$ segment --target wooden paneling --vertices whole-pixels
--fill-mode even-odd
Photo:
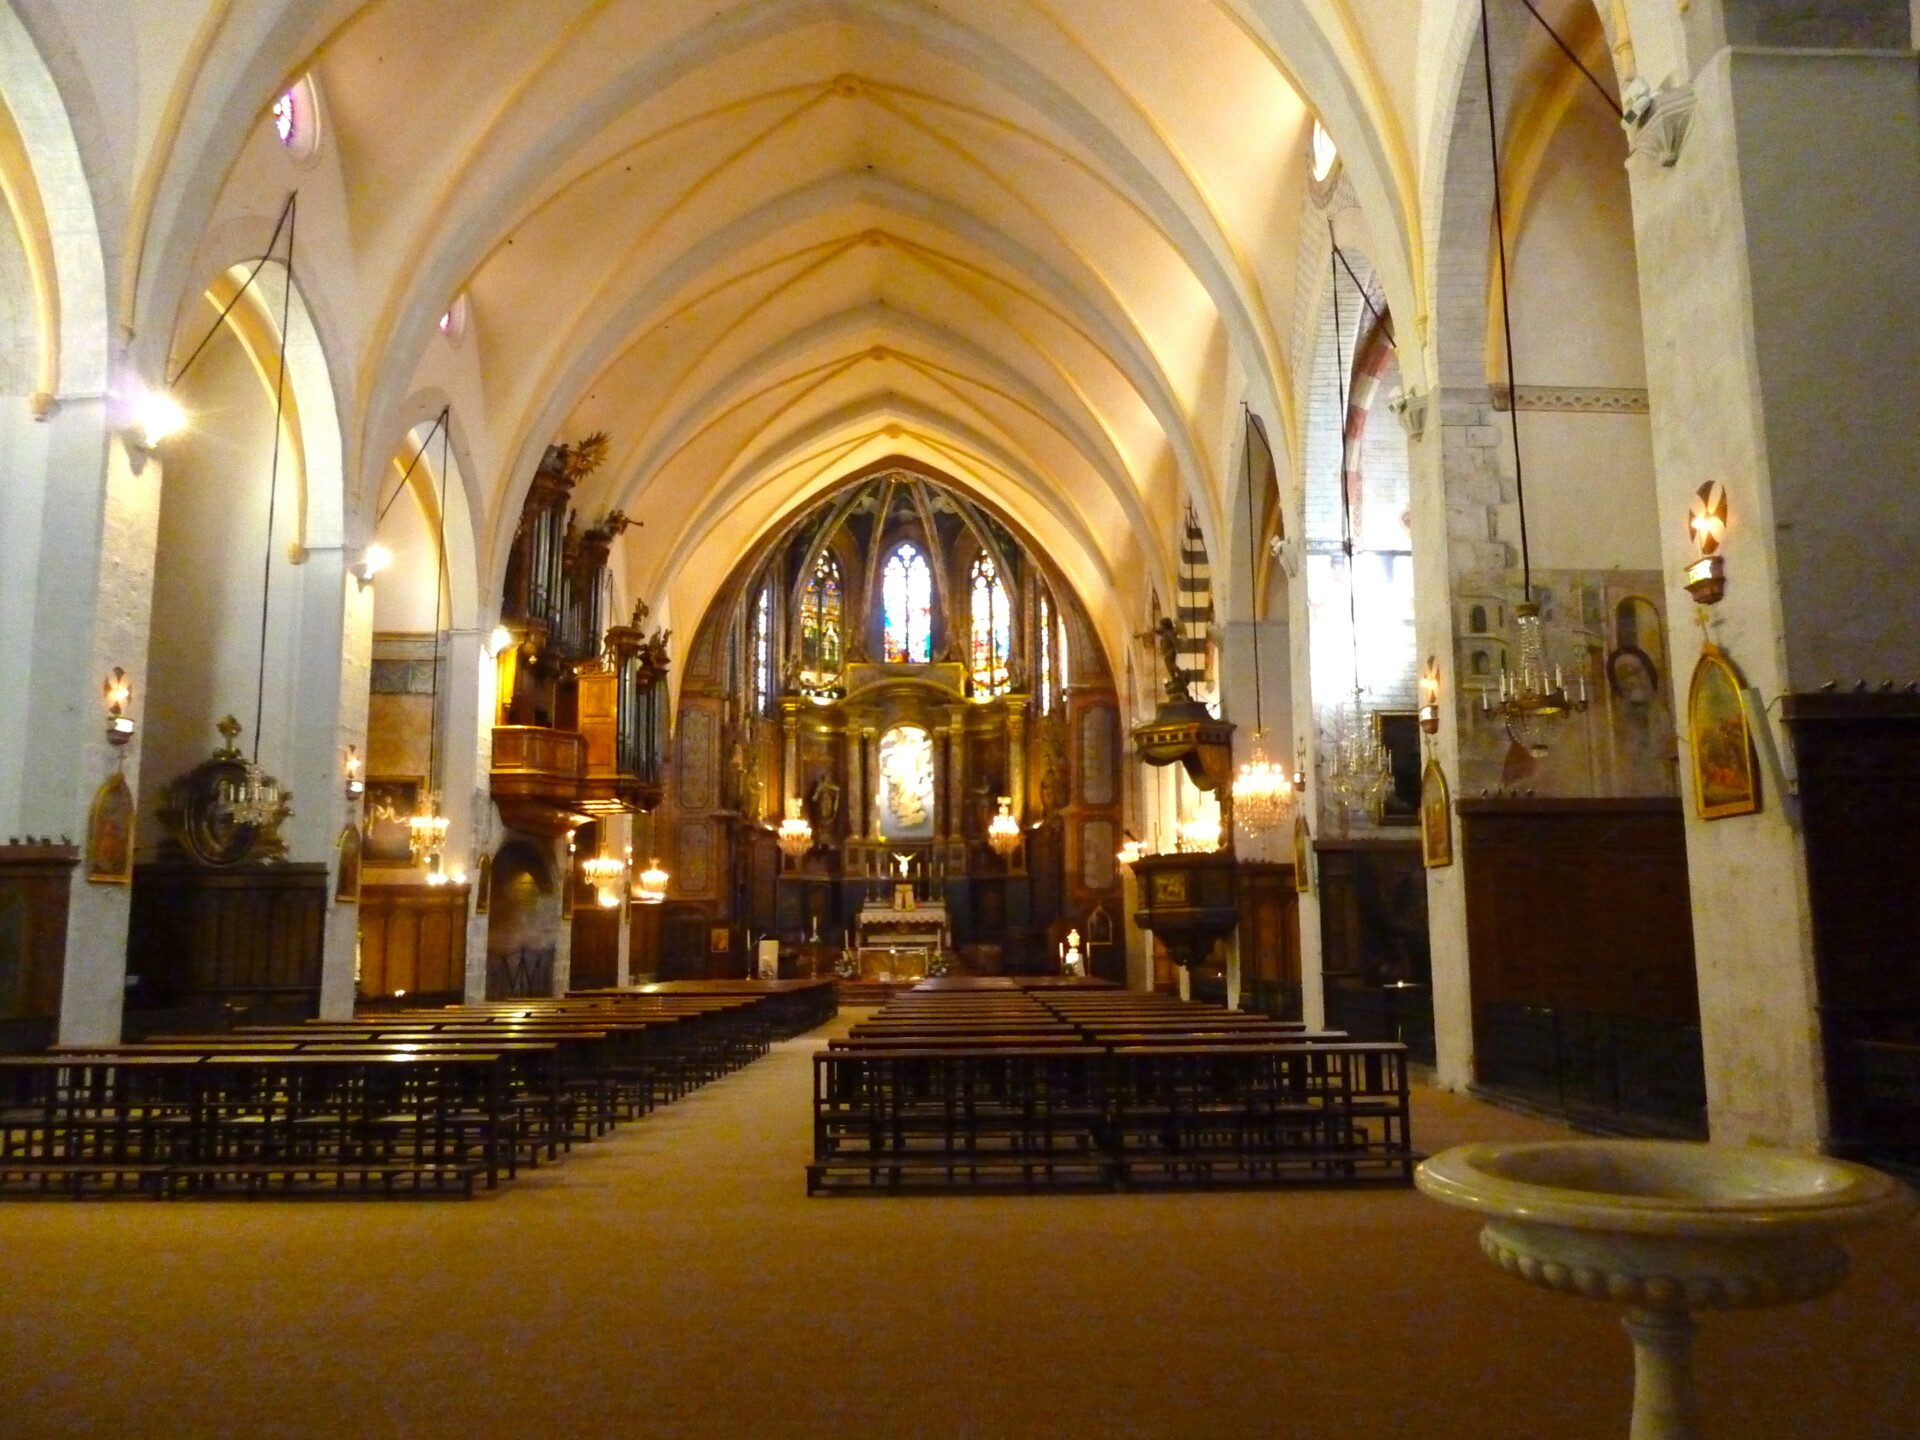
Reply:
[[[368,997],[394,995],[403,991],[409,996],[459,996],[464,992],[467,938],[468,887],[464,885],[387,884],[363,883],[360,907],[360,993]]]
[[[37,1050],[52,1042],[56,1031],[61,995],[71,875],[79,854],[72,846],[17,844],[0,847],[0,1053]]]
[[[571,942],[569,984],[574,989],[611,987],[617,983],[619,927],[621,912],[620,907],[601,907],[590,898],[583,903],[577,901],[571,923]]]
[[[1558,800],[1490,799],[1459,802],[1461,849],[1466,879],[1477,1079],[1588,1123],[1631,1132],[1704,1133],[1704,1094],[1683,817],[1677,799]]]
[[[323,946],[323,924],[329,903],[328,874],[325,863],[253,865],[214,870],[161,862],[135,866],[128,940],[128,970],[134,1007],[156,1009],[246,1006],[258,1013],[317,1014]]]
[[[1467,799],[1458,803],[1466,877],[1473,996],[1476,1004],[1507,1003],[1697,1024],[1698,1012],[1684,829],[1679,800],[1655,799],[1610,800]]]
[[[1819,993],[1836,1151],[1920,1165],[1920,942],[1920,741],[1920,697],[1898,694],[1823,693],[1788,696],[1784,708],[1796,751]]]
[[[1299,1015],[1301,982],[1298,924],[1298,897],[1294,885],[1292,864],[1241,862],[1239,879],[1241,982],[1244,1006],[1293,1019]]]

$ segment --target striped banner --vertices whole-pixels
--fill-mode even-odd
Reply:
[[[1213,678],[1208,672],[1209,632],[1214,620],[1209,562],[1204,539],[1193,510],[1188,506],[1185,516],[1179,568],[1176,619],[1179,634],[1178,651],[1182,668],[1200,685],[1209,685]]]

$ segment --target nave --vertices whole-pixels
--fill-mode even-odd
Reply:
[[[0,1204],[0,1251],[10,1258],[0,1302],[0,1372],[9,1378],[0,1432],[13,1440],[226,1436],[432,1440],[455,1436],[985,1437],[1363,1435],[1611,1440],[1623,1432],[1630,1379],[1614,1311],[1517,1286],[1478,1254],[1474,1221],[1407,1190],[805,1199],[812,1055],[868,1015],[852,1009],[754,1063],[471,1204],[332,1205],[270,1200],[157,1205]],[[1919,1400],[1906,1332],[1882,1319],[1920,1306],[1920,1268],[1909,1228],[1856,1241],[1854,1278],[1814,1304],[1707,1319],[1697,1364],[1714,1436],[1905,1440]],[[1564,1129],[1417,1086],[1414,1131],[1429,1152],[1472,1139],[1558,1137]]]

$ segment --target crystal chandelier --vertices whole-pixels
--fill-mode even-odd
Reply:
[[[1020,845],[1021,835],[1019,824],[1011,809],[1012,802],[1011,797],[1002,796],[998,798],[998,812],[989,823],[987,830],[988,843],[995,853],[1004,859],[1011,857]]]
[[[1488,131],[1493,183],[1493,213],[1507,379],[1507,405],[1515,462],[1514,477],[1522,571],[1522,601],[1516,607],[1515,666],[1502,668],[1497,708],[1483,695],[1483,709],[1495,709],[1504,721],[1510,740],[1536,759],[1548,753],[1543,722],[1587,709],[1585,677],[1576,669],[1577,697],[1569,699],[1559,667],[1547,667],[1540,607],[1533,598],[1518,414],[1518,383],[1515,371],[1497,121],[1493,106],[1492,62],[1484,2],[1481,15],[1483,77],[1489,106]]]
[[[448,819],[439,813],[438,797],[429,790],[421,798],[418,811],[408,821],[410,853],[414,865],[428,870],[430,879],[440,871],[449,825]]]
[[[1250,835],[1258,835],[1275,829],[1283,823],[1292,801],[1293,785],[1287,773],[1268,758],[1262,741],[1256,736],[1252,757],[1238,772],[1231,788],[1235,825]]]
[[[279,818],[283,804],[283,793],[277,779],[263,772],[257,763],[244,761],[241,775],[222,780],[218,786],[219,808],[234,825],[259,828],[269,825]]]
[[[626,868],[621,860],[602,854],[585,860],[581,866],[583,878],[595,889],[597,904],[605,908],[615,908],[620,903],[619,886]]]
[[[1336,720],[1333,742],[1327,764],[1327,786],[1335,804],[1352,814],[1374,813],[1392,785],[1390,757],[1372,731],[1362,689],[1356,685],[1350,704],[1342,708]]]
[[[781,853],[797,863],[813,848],[813,828],[801,812],[801,800],[789,797],[786,801],[786,815],[776,833],[776,841]]]
[[[665,901],[669,877],[656,858],[650,860],[647,868],[639,874],[634,898],[638,903],[658,905]]]
[[[1548,752],[1542,721],[1587,710],[1589,704],[1584,674],[1576,668],[1574,693],[1570,696],[1558,664],[1549,669],[1545,657],[1539,605],[1529,602],[1516,606],[1516,665],[1501,668],[1498,703],[1482,694],[1482,712],[1497,713],[1504,721],[1509,738],[1537,759]]]
[[[1243,443],[1247,508],[1249,607],[1253,620],[1251,641],[1255,719],[1252,754],[1233,779],[1231,791],[1235,827],[1251,837],[1268,833],[1283,824],[1294,790],[1287,774],[1269,760],[1265,750],[1259,646],[1255,520],[1252,459],[1255,421],[1250,410],[1243,405],[1245,416]]]
[[[1180,853],[1212,853],[1220,848],[1222,833],[1219,821],[1213,818],[1201,817],[1177,825],[1175,849]]]

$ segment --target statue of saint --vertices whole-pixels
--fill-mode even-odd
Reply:
[[[1189,687],[1191,676],[1180,664],[1178,630],[1172,618],[1163,616],[1156,625],[1153,635],[1168,676],[1165,689],[1169,701],[1186,702],[1192,699]]]
[[[823,837],[831,833],[837,817],[840,802],[841,790],[829,773],[822,773],[809,793],[810,817],[817,833]]]

